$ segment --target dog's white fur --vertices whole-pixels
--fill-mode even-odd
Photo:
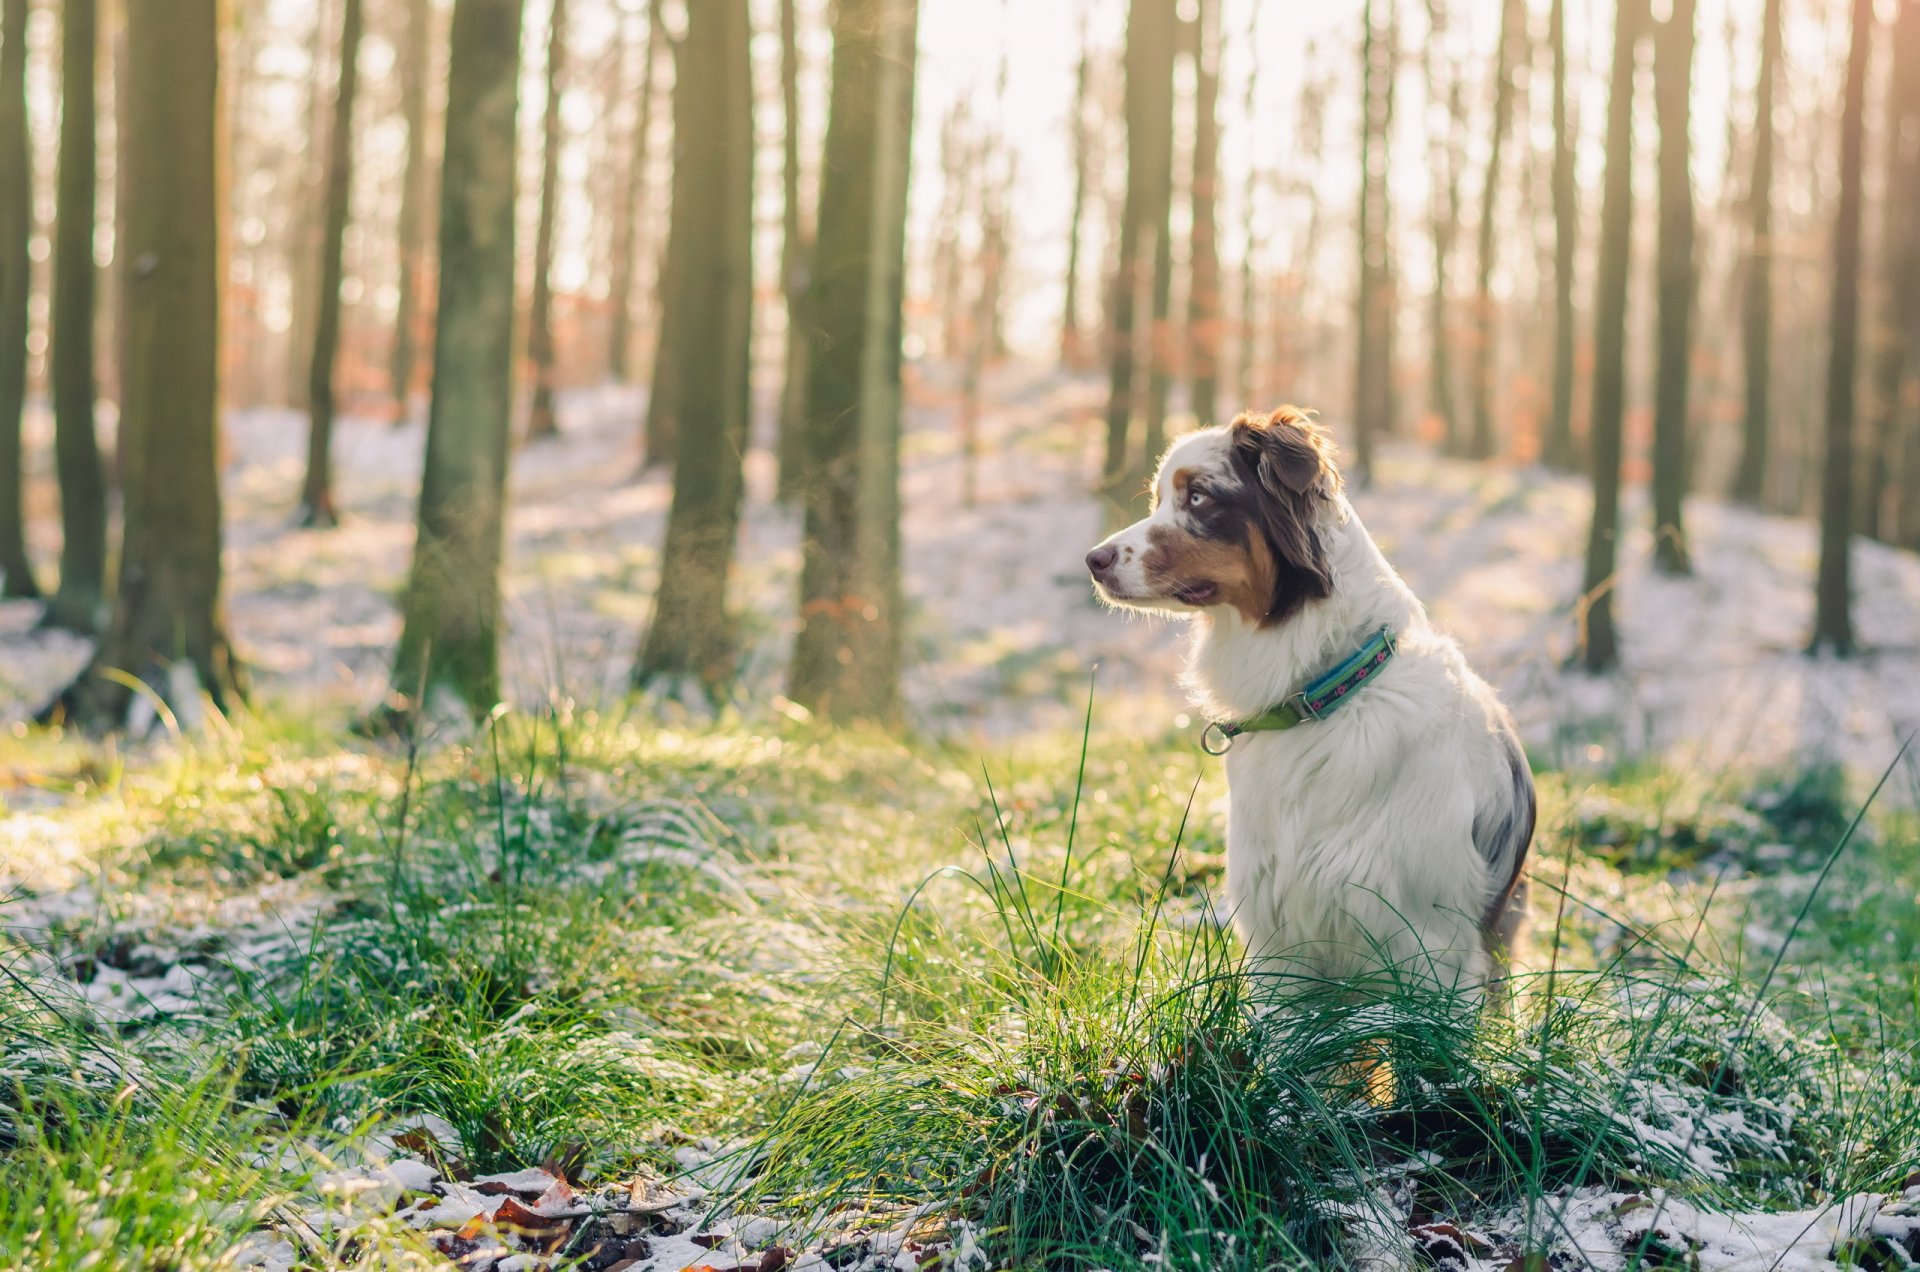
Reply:
[[[1183,515],[1172,481],[1176,471],[1219,470],[1230,442],[1226,428],[1212,428],[1179,439],[1160,465],[1154,514],[1105,541],[1119,551],[1111,572],[1099,578],[1103,595],[1117,605],[1187,614],[1194,630],[1184,683],[1198,709],[1215,720],[1244,720],[1274,706],[1354,652],[1384,624],[1395,633],[1396,656],[1327,718],[1284,730],[1238,736],[1225,760],[1229,780],[1228,891],[1235,923],[1255,959],[1281,960],[1306,976],[1345,980],[1387,963],[1469,992],[1486,983],[1525,910],[1522,866],[1533,823],[1532,781],[1506,710],[1385,559],[1330,473],[1320,489],[1314,526],[1333,585],[1277,623],[1259,621],[1212,597],[1190,605],[1174,595],[1182,580],[1149,577],[1149,534]]]

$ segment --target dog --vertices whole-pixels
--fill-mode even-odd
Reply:
[[[1533,776],[1510,715],[1386,560],[1347,500],[1329,435],[1298,408],[1288,406],[1182,436],[1170,447],[1157,469],[1151,514],[1093,547],[1085,559],[1100,597],[1114,607],[1184,615],[1194,628],[1183,685],[1208,724],[1201,744],[1225,757],[1228,778],[1227,889],[1233,920],[1256,967],[1278,967],[1311,981],[1347,981],[1388,967],[1476,997],[1502,972],[1526,912],[1525,868],[1537,814]]]

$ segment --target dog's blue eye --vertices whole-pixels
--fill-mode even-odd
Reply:
[[[1205,491],[1193,487],[1188,493],[1187,501],[1188,507],[1197,507],[1206,502],[1208,497]]]

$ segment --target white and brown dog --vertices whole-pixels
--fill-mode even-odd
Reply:
[[[1473,993],[1494,974],[1525,913],[1524,867],[1536,817],[1532,775],[1509,714],[1388,563],[1345,497],[1329,437],[1300,410],[1286,407],[1183,436],[1159,465],[1151,515],[1095,546],[1086,559],[1100,595],[1115,606],[1190,615],[1195,629],[1184,683],[1208,725],[1209,750],[1229,747],[1228,893],[1235,923],[1256,960],[1280,960],[1307,977],[1343,980],[1389,964]]]

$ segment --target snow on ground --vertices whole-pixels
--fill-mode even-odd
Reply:
[[[1567,670],[1589,504],[1583,483],[1534,469],[1463,464],[1395,449],[1373,488],[1354,496],[1363,519],[1413,586],[1514,707],[1531,741],[1562,763],[1657,751],[1687,764],[1767,766],[1830,760],[1878,773],[1920,721],[1920,558],[1873,543],[1855,546],[1856,628],[1867,655],[1848,662],[1804,658],[1817,544],[1813,525],[1696,500],[1687,509],[1698,572],[1685,580],[1655,576],[1643,492],[1629,495],[1617,593],[1625,657],[1619,674],[1597,679]],[[1091,597],[1080,558],[1103,532],[1089,477],[1098,469],[1100,386],[1011,367],[995,377],[974,505],[966,504],[950,393],[923,383],[911,409],[904,492],[907,590],[910,600],[908,696],[919,723],[943,733],[997,733],[1076,721],[1098,666],[1098,725],[1155,727],[1178,715],[1179,623],[1104,613]],[[245,411],[230,418],[227,437],[228,589],[233,630],[262,692],[296,708],[374,704],[384,688],[412,536],[423,427],[348,418],[337,432],[338,485],[347,521],[332,532],[290,526],[303,458],[305,418],[285,411]],[[516,699],[540,700],[555,683],[585,702],[619,694],[649,613],[671,485],[662,473],[638,471],[636,444],[643,394],[598,388],[565,397],[562,439],[521,448],[515,456],[507,574],[507,678]],[[744,632],[743,698],[764,703],[778,692],[794,627],[799,550],[796,517],[771,502],[772,462],[761,450],[748,457],[751,496],[732,595]],[[34,606],[0,605],[0,719],[23,718],[80,665],[87,646],[70,636],[33,632]],[[1920,769],[1909,767],[1895,791],[1920,791]]]

